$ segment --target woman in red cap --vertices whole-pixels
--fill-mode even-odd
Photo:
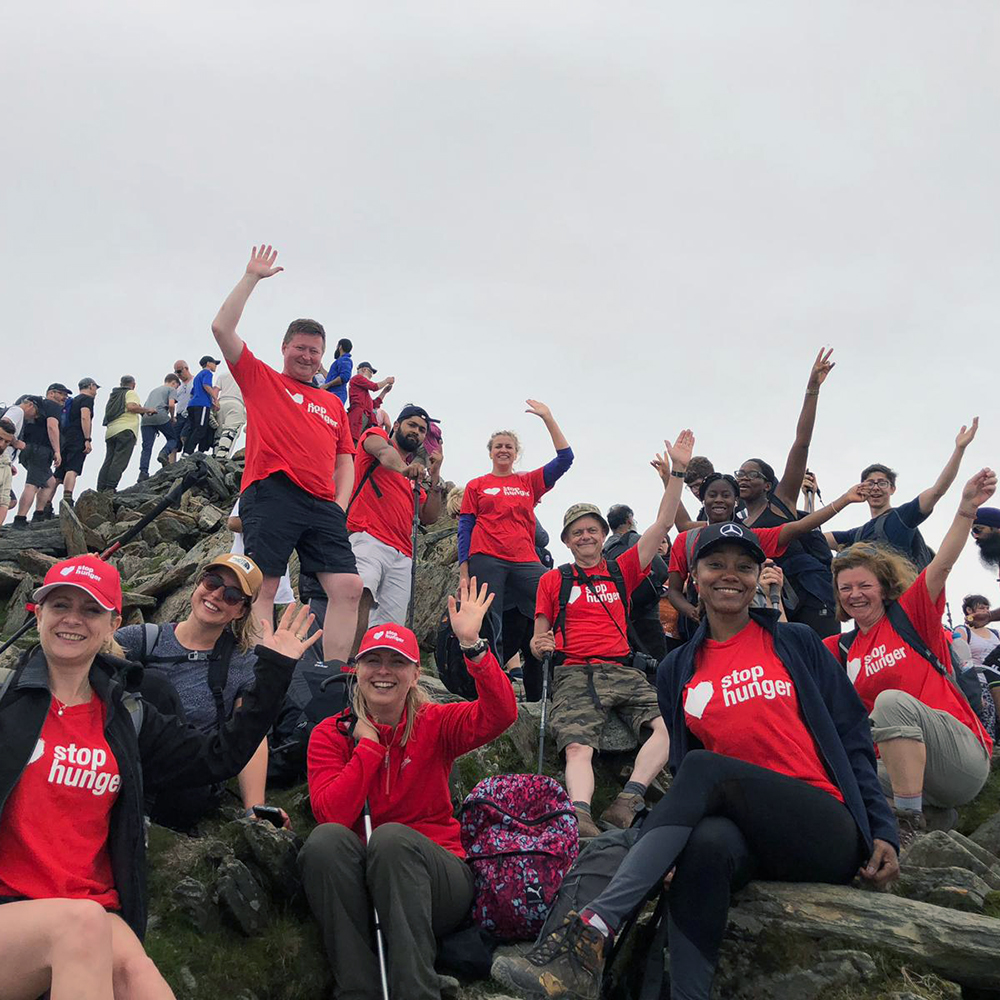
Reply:
[[[393,624],[377,625],[366,632],[358,652],[353,709],[319,723],[313,732],[307,754],[311,808],[320,824],[309,837],[298,859],[310,905],[321,926],[339,997],[377,995],[380,975],[369,922],[374,904],[386,935],[390,995],[415,1000],[440,1000],[439,978],[434,970],[435,938],[455,928],[466,917],[473,898],[473,874],[464,861],[457,820],[453,816],[448,779],[455,758],[496,738],[516,720],[517,708],[512,688],[480,633],[483,618],[494,598],[473,579],[460,587],[460,605],[449,596],[450,624],[464,651],[466,665],[477,686],[477,701],[431,705],[419,686],[420,666],[417,639],[409,629]],[[366,846],[362,841],[363,808],[369,802],[373,832]]]
[[[307,609],[287,610],[277,631],[263,622],[264,639],[257,647],[256,682],[223,730],[209,736],[125,692],[117,678],[125,663],[105,653],[121,620],[122,594],[118,570],[94,556],[81,556],[55,564],[34,594],[40,644],[27,652],[12,672],[0,671],[0,903],[0,997],[29,1000],[49,991],[52,1000],[111,1000],[113,995],[157,1000],[174,995],[142,948],[147,915],[143,791],[223,781],[241,771],[271,726],[300,655],[320,634],[300,642],[312,621]]]

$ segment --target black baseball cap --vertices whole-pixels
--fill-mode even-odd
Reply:
[[[692,563],[695,563],[713,549],[725,544],[733,543],[741,545],[760,565],[766,560],[766,556],[754,531],[735,521],[706,526],[700,530],[694,548]]]
[[[357,367],[358,371],[362,368],[367,368],[371,370],[373,374],[377,374],[377,370],[369,361],[364,361],[359,363]]]
[[[83,389],[92,386],[99,389],[100,386],[95,379],[88,377],[84,377],[78,383],[78,388]]]
[[[425,409],[415,404],[407,404],[399,413],[396,418],[397,423],[414,416],[419,416],[429,425],[433,419],[429,415]]]
[[[59,382],[54,382],[48,386],[46,392],[56,391],[68,394],[71,394],[71,390],[63,384]]]
[[[200,367],[204,367],[206,364],[210,363],[221,364],[221,360],[215,358],[210,355],[202,356],[199,362]]]

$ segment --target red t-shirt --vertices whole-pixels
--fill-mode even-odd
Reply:
[[[695,672],[684,692],[685,721],[689,729],[709,751],[744,761],[806,782],[844,801],[842,794],[829,778],[813,738],[802,717],[796,690],[788,672],[776,654],[771,633],[752,620],[735,637],[723,642],[706,639],[697,651]]]
[[[678,535],[672,546],[668,570],[672,572],[678,572],[685,582],[689,572],[687,545],[688,532],[684,531]],[[783,526],[767,528],[752,528],[766,556],[773,559],[779,557],[785,553],[787,546],[779,542],[778,538]]]
[[[397,550],[405,556],[412,557],[412,536],[414,507],[412,481],[398,472],[379,466],[360,490],[349,511],[347,526],[349,532],[365,532]],[[355,490],[372,464],[380,466],[379,460],[364,449],[364,442],[372,434],[388,442],[389,438],[384,430],[372,427],[361,435],[355,457]],[[421,488],[420,495],[421,504],[426,500],[426,494]],[[373,483],[379,488],[381,498],[374,492]]]
[[[574,584],[569,595],[564,623],[566,628],[555,630],[556,649],[566,655],[565,663],[580,663],[625,657],[628,653],[626,610],[622,605],[619,592],[613,581],[606,579],[593,582],[597,597],[590,588]],[[544,615],[552,627],[558,616],[562,575],[558,568],[545,573],[540,579],[537,591],[535,616]],[[637,546],[633,546],[616,559],[629,596],[650,571],[640,568]],[[576,567],[577,574],[584,572],[589,577],[608,577],[607,561],[603,559],[599,565],[585,570]]]
[[[910,694],[930,708],[947,712],[972,730],[988,752],[992,753],[992,741],[969,704],[957,687],[900,638],[885,614],[867,634],[859,630],[848,653],[847,672],[867,710],[871,712],[876,697],[882,690],[899,690]],[[945,603],[944,588],[936,601],[931,600],[923,571],[899,599],[899,605],[906,613],[917,632],[943,665],[951,672],[951,658],[948,640],[941,621]],[[838,635],[822,640],[839,662]]]
[[[120,905],[113,878],[108,843],[110,814],[120,787],[119,769],[104,735],[105,706],[95,695],[88,704],[70,707],[59,717],[53,702],[27,766],[6,801],[0,821],[0,895],[34,899],[55,898],[89,899],[116,910]]]
[[[302,382],[278,372],[255,357],[245,344],[238,362],[229,365],[231,373],[242,390],[248,416],[246,462],[241,485],[241,492],[251,484],[281,471],[309,494],[327,500],[336,500],[334,472],[337,455],[355,453],[344,407],[334,394]]]
[[[539,468],[530,472],[518,473],[503,477],[488,474],[472,480],[466,485],[460,514],[474,514],[476,518],[470,545],[470,554],[483,554],[511,562],[540,562],[534,546],[535,526],[534,508],[548,489],[544,481],[544,470]]]

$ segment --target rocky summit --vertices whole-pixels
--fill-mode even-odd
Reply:
[[[995,772],[977,800],[961,811],[956,829],[938,829],[918,838],[902,859],[902,876],[887,893],[854,886],[753,883],[734,898],[714,996],[736,1000],[930,1000],[1000,997],[1000,776]],[[304,784],[271,795],[292,817],[293,832],[241,819],[234,800],[193,839],[154,826],[149,830],[151,910],[148,949],[181,1000],[303,1000],[330,996],[330,979],[317,929],[305,905],[296,863],[298,848],[315,823]],[[236,501],[242,464],[198,456],[171,466],[142,483],[111,496],[87,490],[72,509],[63,503],[57,519],[0,535],[0,619],[4,639],[25,623],[28,596],[57,558],[106,549],[155,506],[185,476],[198,472],[176,501],[111,558],[123,575],[125,623],[166,622],[185,616],[197,569],[208,558],[232,547],[226,520]],[[425,653],[431,654],[446,596],[457,584],[456,522],[444,518],[419,536],[415,627]],[[538,707],[522,701],[518,721],[501,739],[459,760],[453,778],[456,806],[478,780],[490,774],[533,770],[537,759]],[[603,738],[595,813],[614,797],[634,742],[625,726],[611,726]],[[638,995],[638,980],[649,959],[643,923],[623,943],[608,990],[620,1000]],[[442,996],[499,999],[510,994],[492,980],[458,981],[442,967]],[[435,698],[452,698],[436,678],[432,655],[425,657],[425,686]],[[0,658],[0,665],[10,665],[35,639],[30,631]],[[561,779],[560,762],[549,748],[545,772]],[[669,778],[663,775],[650,794],[661,794]],[[295,586],[298,568],[294,559],[290,571]]]

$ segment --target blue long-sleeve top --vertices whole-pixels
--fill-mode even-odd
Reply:
[[[550,489],[572,465],[574,458],[572,447],[557,450],[555,457],[543,467],[543,477],[546,488]],[[468,561],[473,531],[476,521],[476,514],[459,514],[458,535],[458,547],[459,563]]]

